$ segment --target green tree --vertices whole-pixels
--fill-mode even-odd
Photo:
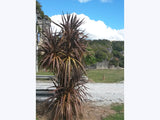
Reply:
[[[88,55],[83,59],[85,60],[85,64],[88,65],[95,64],[96,63],[96,59],[94,55]]]
[[[119,59],[114,57],[109,63],[109,65],[114,65],[116,68],[119,64]]]
[[[124,50],[124,41],[112,41],[112,46],[113,50],[122,51]]]
[[[122,56],[120,57],[119,66],[124,68],[124,56]]]
[[[97,50],[95,54],[96,60],[97,62],[101,62],[107,58],[107,56],[105,52],[98,50],[98,52]]]
[[[45,17],[44,13],[41,8],[42,7],[38,1],[36,1],[36,11],[38,11],[39,12],[41,17],[44,18]]]

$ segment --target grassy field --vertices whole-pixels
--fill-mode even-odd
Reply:
[[[93,81],[97,83],[110,83],[119,82],[124,80],[124,70],[122,69],[106,69],[104,70],[89,70],[87,71],[87,75],[89,79],[89,80]],[[54,75],[50,72],[38,72],[37,75]]]
[[[98,83],[110,83],[122,81],[124,80],[124,69],[107,69],[103,70],[91,70],[87,71],[87,74],[88,78]]]
[[[117,112],[116,113],[116,114],[111,115],[106,118],[102,119],[105,120],[124,120],[124,104],[118,104],[116,105],[112,105],[112,108],[111,109]]]
[[[51,72],[47,72],[39,71],[41,72],[37,72],[36,75],[53,75],[53,73]]]

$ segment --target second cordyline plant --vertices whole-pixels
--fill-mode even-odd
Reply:
[[[84,83],[86,83],[85,79],[82,79],[82,75],[86,74],[85,71],[82,60],[83,56],[86,51],[86,45],[85,40],[87,36],[79,28],[83,23],[85,19],[78,19],[76,14],[68,14],[66,15],[62,15],[62,22],[60,23],[55,23],[53,20],[52,22],[56,25],[61,28],[61,32],[52,32],[52,30],[47,30],[43,32],[44,38],[43,42],[40,47],[42,52],[43,52],[42,58],[40,62],[40,66],[53,72],[54,72],[56,79],[52,80],[54,85],[52,86],[56,88],[53,92],[55,94],[47,100],[47,104],[46,108],[50,111],[50,119],[53,120],[78,120],[82,112],[82,104],[85,100],[86,94]]]

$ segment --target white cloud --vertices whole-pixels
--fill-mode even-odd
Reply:
[[[83,19],[83,18],[85,19],[85,23],[80,27],[82,30],[85,30],[85,33],[88,34],[88,39],[101,39],[116,40],[124,40],[124,29],[120,29],[120,30],[113,29],[110,27],[106,25],[105,24],[103,21],[99,20],[98,21],[92,20],[87,16],[83,14],[79,14],[78,16],[77,14],[78,18]],[[55,15],[50,18],[57,23],[60,23],[61,21],[61,15]],[[59,31],[60,29],[60,28],[53,24],[52,25],[53,29]],[[75,14],[77,13],[72,13]]]
[[[77,0],[81,3],[85,3],[90,1],[92,0]]]
[[[112,2],[112,0],[99,0],[102,2]]]

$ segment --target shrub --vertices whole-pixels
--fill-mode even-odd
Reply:
[[[68,14],[66,15],[62,15],[62,22],[60,23],[56,23],[52,21],[55,24],[61,28],[61,32],[54,32],[54,33],[50,30],[46,30],[43,34],[45,37],[44,41],[40,48],[41,52],[45,52],[43,54],[40,62],[40,66],[43,68],[49,69],[50,71],[54,72],[57,77],[57,79],[53,81],[53,87],[56,87],[56,90],[53,91],[54,95],[47,99],[46,102],[46,109],[51,112],[51,116],[50,116],[52,120],[77,120],[79,116],[81,113],[81,104],[86,101],[84,99],[87,94],[85,91],[86,87],[84,85],[85,81],[86,82],[83,78],[82,80],[82,75],[85,74],[85,70],[82,61],[83,56],[86,50],[86,46],[84,42],[86,37],[88,36],[84,35],[83,31],[79,30],[79,26],[84,23],[83,22],[83,18],[82,20],[78,19],[76,15],[72,14]]]

